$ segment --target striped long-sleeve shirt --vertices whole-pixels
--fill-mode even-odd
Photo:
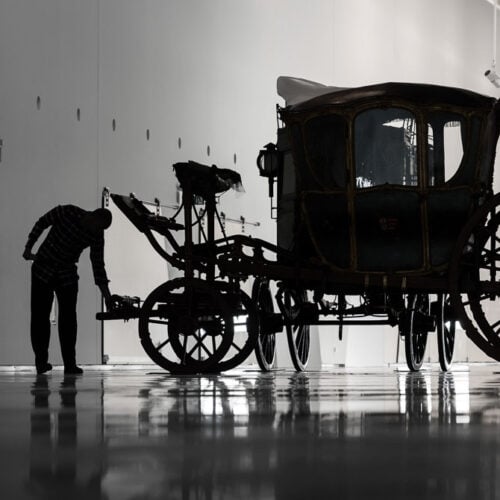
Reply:
[[[30,251],[37,240],[45,229],[50,227],[49,233],[38,249],[33,266],[33,272],[41,281],[49,282],[55,279],[62,286],[78,282],[77,263],[83,250],[90,246],[90,256],[96,285],[108,283],[104,262],[104,231],[96,235],[82,227],[80,220],[89,212],[73,205],[59,205],[45,214],[37,221],[29,235],[26,249]]]

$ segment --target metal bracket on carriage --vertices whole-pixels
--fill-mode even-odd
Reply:
[[[111,298],[112,304],[111,309],[105,312],[100,312],[96,314],[96,320],[122,320],[127,321],[131,319],[137,319],[139,316],[141,305],[141,299],[136,296],[122,296],[114,294]]]

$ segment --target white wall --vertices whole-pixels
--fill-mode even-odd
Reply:
[[[29,344],[29,266],[21,257],[28,233],[37,218],[56,204],[71,203],[87,207],[96,206],[97,178],[98,75],[96,62],[98,55],[98,0],[43,0],[3,0],[0,5],[0,136],[3,140],[2,161],[0,165],[0,224],[2,235],[0,250],[0,364],[33,362]],[[93,318],[96,305],[96,295],[90,284],[89,266],[87,257],[81,267],[82,282],[79,309],[80,329],[79,350],[85,360],[95,360],[99,345],[96,322]],[[80,123],[76,119],[77,108],[81,108]],[[36,105],[37,95],[41,103],[39,111]],[[55,338],[55,352],[59,351]]]
[[[263,223],[253,234],[266,239],[274,238],[274,227],[269,218],[266,181],[258,178],[254,159],[259,148],[275,138],[275,82],[278,75],[294,75],[335,85],[361,85],[378,81],[418,81],[468,87],[483,93],[499,95],[483,75],[491,60],[491,7],[483,0],[310,0],[140,0],[3,0],[0,4],[0,136],[4,144],[0,166],[0,226],[4,236],[0,251],[0,360],[1,364],[32,362],[28,339],[29,317],[29,266],[19,258],[28,232],[37,217],[57,203],[71,202],[89,208],[99,206],[102,187],[109,186],[113,192],[135,192],[141,198],[174,201],[175,184],[171,163],[191,159],[237,169],[242,174],[247,194],[241,198],[225,195],[222,208],[229,215]],[[100,362],[99,325],[93,320],[98,302],[86,255],[81,262],[79,361],[85,363]],[[322,363],[339,362],[349,358],[349,343],[341,346],[328,337],[329,351],[321,352]],[[375,341],[366,335],[366,353]],[[57,361],[58,345],[54,337],[53,359]],[[41,96],[41,110],[36,109],[36,97]],[[76,120],[76,109],[81,109],[81,121]],[[150,129],[150,140],[146,141],[146,129]],[[180,136],[183,148],[176,145]]]
[[[191,159],[240,170],[248,194],[238,199],[226,195],[224,209],[227,215],[263,222],[254,234],[271,240],[275,231],[269,217],[266,183],[258,179],[255,158],[259,147],[275,138],[275,79],[280,74],[304,74],[321,81],[332,80],[332,34],[330,28],[334,5],[324,1],[259,1],[141,0],[4,0],[0,5],[0,137],[3,141],[0,225],[5,236],[0,252],[1,289],[0,294],[0,363],[27,363],[33,360],[29,345],[29,267],[20,257],[28,231],[39,216],[56,204],[70,202],[89,208],[99,206],[102,187],[108,186],[115,192],[136,192],[139,197],[150,199],[158,196],[164,203],[173,202],[175,186],[171,163]],[[88,257],[81,260],[78,359],[84,363],[100,362],[100,328],[93,318],[99,301],[89,270]],[[57,342],[54,338],[52,360],[59,361]],[[81,107],[81,122],[76,121],[76,108]],[[38,94],[41,98],[41,110],[35,108]],[[182,150],[176,146],[179,136],[182,140]],[[146,129],[150,129],[150,140],[146,141]],[[116,131],[110,126],[115,119]]]

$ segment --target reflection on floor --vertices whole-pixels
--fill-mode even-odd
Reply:
[[[0,477],[3,499],[184,499],[405,499],[500,499],[500,368],[496,365],[460,366],[446,375],[433,366],[418,374],[392,368],[300,373],[281,371],[265,374],[252,370],[240,370],[212,377],[177,377],[155,370],[87,370],[83,376],[65,376],[58,370],[47,376],[37,376],[32,372],[0,372],[0,461]]]

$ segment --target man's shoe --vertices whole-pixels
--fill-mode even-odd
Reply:
[[[49,363],[45,363],[44,365],[36,366],[37,375],[38,374],[43,374],[47,372],[48,371],[52,370],[53,366]]]
[[[83,374],[83,369],[75,365],[76,366],[65,367],[64,370],[64,374],[69,375],[67,374],[72,374],[76,375]]]

